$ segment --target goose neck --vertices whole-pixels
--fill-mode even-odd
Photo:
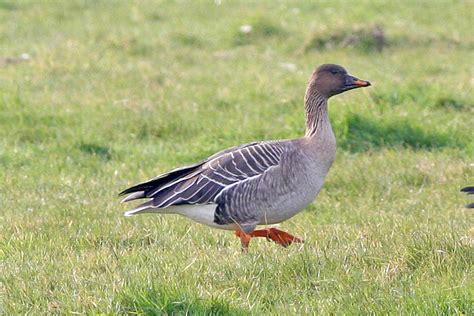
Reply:
[[[329,121],[327,105],[327,98],[322,96],[318,93],[314,91],[315,92],[310,92],[305,95],[305,110],[306,130],[305,137],[312,137],[331,127]]]

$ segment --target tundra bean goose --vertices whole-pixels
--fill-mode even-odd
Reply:
[[[126,202],[138,199],[147,199],[148,201],[125,213],[125,217],[143,213],[180,214],[200,223],[220,229],[235,230],[235,234],[240,238],[243,249],[247,249],[251,237],[264,237],[286,247],[293,242],[302,242],[300,238],[275,228],[256,229],[257,225],[275,224],[287,220],[302,210],[315,199],[334,160],[336,151],[336,143],[328,115],[327,102],[330,97],[355,88],[371,86],[368,81],[361,80],[349,75],[343,67],[332,64],[323,64],[315,70],[309,80],[304,98],[306,121],[306,132],[304,136],[296,139],[253,142],[223,150],[196,164],[176,169],[124,190],[120,195],[127,195],[121,202]]]
[[[474,194],[474,186],[468,186],[461,189],[461,192],[464,192],[470,195],[473,194]],[[466,205],[466,208],[474,208],[474,203],[471,203]]]

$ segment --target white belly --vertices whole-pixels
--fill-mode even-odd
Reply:
[[[183,205],[171,206],[165,209],[169,213],[174,213],[182,215],[191,219],[196,222],[215,228],[227,230],[234,230],[238,228],[237,224],[220,225],[214,222],[214,215],[217,205],[218,204],[206,204],[204,205]]]

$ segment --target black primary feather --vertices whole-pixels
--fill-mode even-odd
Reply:
[[[461,189],[461,192],[464,192],[470,195],[470,194],[474,194],[474,186],[468,186]],[[474,208],[474,203],[471,203],[465,206],[467,208]]]
[[[159,200],[167,198],[166,194],[172,194],[173,190],[176,189],[176,185],[170,187],[162,188],[173,182],[179,183],[181,179],[186,177],[195,172],[207,162],[234,150],[257,144],[256,142],[246,144],[226,149],[216,153],[208,158],[195,164],[175,169],[167,173],[158,176],[150,180],[131,187],[119,193],[119,196],[130,195],[122,200],[122,203],[145,198],[154,198],[156,193],[160,192],[161,194],[166,193],[158,197],[154,203],[156,205],[160,204]]]
[[[468,194],[474,194],[474,186],[466,186],[468,187],[463,187],[465,188],[461,189],[461,192],[466,192]]]
[[[201,162],[196,164],[176,169],[169,172],[161,175],[146,182],[141,183],[131,187],[119,193],[119,197],[120,196],[136,192],[143,192],[143,196],[141,198],[149,197],[149,194],[153,191],[162,186],[187,175],[193,172],[205,162]]]

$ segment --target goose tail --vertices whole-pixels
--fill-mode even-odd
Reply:
[[[148,201],[148,202],[143,203],[132,209],[124,213],[124,216],[128,217],[143,213],[153,213],[157,212],[158,209],[153,207],[152,201]]]

